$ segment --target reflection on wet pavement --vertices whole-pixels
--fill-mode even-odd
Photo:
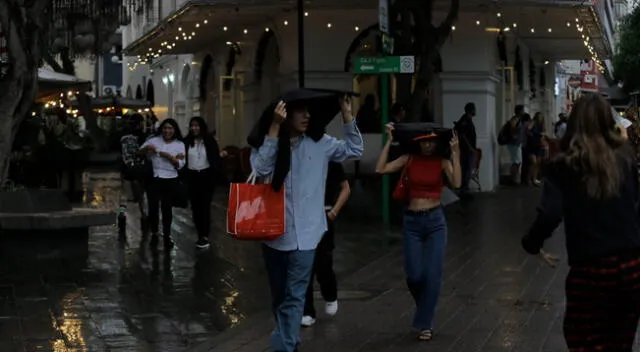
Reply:
[[[211,250],[198,253],[193,246],[196,238],[188,210],[176,209],[173,230],[176,247],[166,254],[162,249],[152,251],[146,238],[141,232],[135,206],[129,206],[127,237],[120,240],[115,227],[93,228],[88,237],[71,236],[51,238],[33,235],[28,238],[2,238],[0,245],[0,347],[1,352],[24,351],[187,351],[193,346],[241,322],[256,313],[268,309],[269,297],[258,244],[234,241],[222,231],[224,224],[223,208],[213,207],[214,231]],[[97,208],[116,209],[120,202],[120,179],[116,173],[94,173],[85,177],[86,204]],[[379,245],[361,246],[361,254],[337,260],[338,271],[352,270],[362,262],[370,260],[382,250]],[[345,244],[345,251],[351,247]]]

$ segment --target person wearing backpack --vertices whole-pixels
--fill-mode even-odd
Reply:
[[[524,115],[524,105],[517,105],[515,108],[514,115],[501,129],[498,136],[498,143],[501,145],[506,145],[509,152],[511,162],[510,175],[511,180],[514,185],[520,183],[520,174],[522,163],[522,147],[525,137],[526,129],[526,125],[523,120]]]

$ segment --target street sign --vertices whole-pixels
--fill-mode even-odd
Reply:
[[[379,18],[379,28],[380,32],[387,34],[389,34],[389,11],[388,0],[379,0],[379,8],[378,6],[379,14],[378,12]]]
[[[389,56],[385,57],[356,57],[353,63],[353,73],[358,74],[377,74],[400,73],[404,73],[411,74],[415,72],[415,60],[414,56]]]

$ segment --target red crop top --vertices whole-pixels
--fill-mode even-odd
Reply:
[[[413,156],[407,165],[406,173],[408,190],[411,199],[421,198],[440,199],[444,183],[442,162],[443,158],[435,157]]]

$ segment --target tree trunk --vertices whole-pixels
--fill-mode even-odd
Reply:
[[[406,117],[407,121],[429,121],[433,119],[430,100],[432,98],[426,94],[428,92],[435,73],[435,63],[439,55],[441,49],[451,32],[451,28],[457,19],[460,5],[460,0],[451,0],[451,6],[448,15],[438,28],[432,24],[433,7],[433,0],[426,0],[418,3],[409,8],[412,14],[415,25],[415,41],[414,46],[418,69],[416,76],[416,81],[407,111]]]
[[[0,24],[6,37],[9,56],[9,70],[7,75],[0,80],[0,189],[4,186],[7,180],[11,152],[14,138],[21,123],[27,116],[36,96],[37,90],[37,72],[40,59],[40,40],[41,18],[49,0],[36,0],[29,3],[29,7],[20,6],[23,1],[0,0]]]

